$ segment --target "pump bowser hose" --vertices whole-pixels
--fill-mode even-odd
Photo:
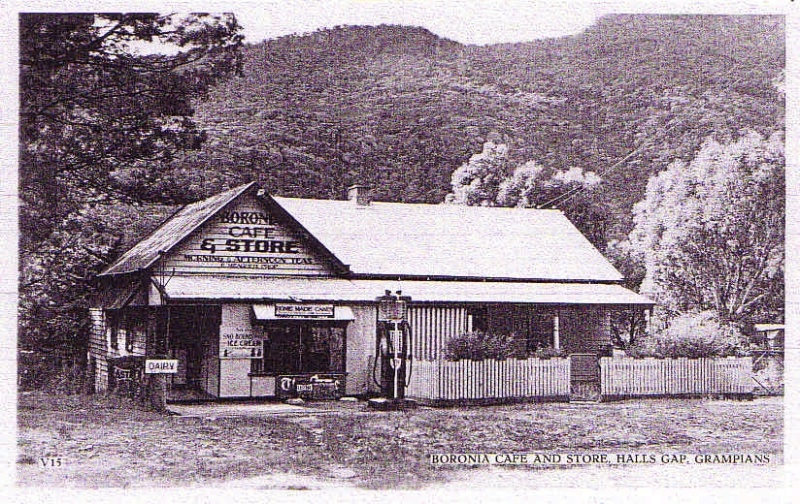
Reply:
[[[413,339],[412,336],[412,332],[410,324],[404,320],[401,324],[405,326],[408,335],[407,340],[407,366],[408,372],[405,377],[405,386],[408,387],[410,386],[410,381],[413,370],[413,358],[411,349],[413,348],[412,343]]]
[[[406,321],[403,321],[402,324],[407,332],[407,358],[406,356],[408,371],[405,378],[405,385],[407,388],[410,384],[410,381],[413,370],[413,358],[411,350],[412,346],[412,332],[410,324]],[[380,344],[373,361],[372,378],[373,382],[376,386],[381,387],[381,384],[376,377],[378,364],[381,354]],[[379,328],[378,341],[380,342],[384,336],[386,329],[382,324]],[[386,341],[389,348],[386,349],[391,353],[393,349],[391,347],[391,338],[386,337]]]
[[[372,378],[375,385],[380,388],[382,386],[376,377],[377,368],[378,363],[381,358],[381,343],[383,335],[384,329],[383,325],[379,323],[378,332],[378,348],[375,356],[373,361]]]

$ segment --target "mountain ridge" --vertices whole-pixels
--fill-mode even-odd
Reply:
[[[717,16],[607,15],[579,34],[516,44],[466,45],[439,37],[424,28],[394,25],[337,27],[302,35],[288,35],[244,48],[244,74],[212,89],[206,101],[196,102],[197,120],[207,131],[208,141],[201,151],[183,157],[166,178],[177,199],[202,197],[245,180],[256,180],[276,195],[319,198],[342,198],[345,186],[356,182],[373,185],[377,198],[388,201],[439,203],[448,192],[451,173],[476,153],[490,136],[509,145],[508,171],[530,159],[562,171],[574,166],[601,173],[632,152],[636,154],[606,177],[597,202],[608,206],[612,216],[611,236],[622,236],[630,227],[631,206],[640,199],[648,179],[676,159],[690,160],[709,135],[726,142],[752,129],[764,135],[784,128],[784,97],[774,84],[785,66],[784,23],[781,16]]]

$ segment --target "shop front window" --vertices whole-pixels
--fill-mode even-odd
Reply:
[[[298,323],[270,324],[266,326],[266,337],[264,341],[263,359],[253,360],[251,370],[256,373],[286,374],[344,372],[345,364],[345,326],[338,324],[311,322]]]

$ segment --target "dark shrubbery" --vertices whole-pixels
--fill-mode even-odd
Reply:
[[[558,349],[551,347],[540,347],[534,352],[533,356],[537,358],[543,358],[564,357],[567,355],[565,349]]]
[[[523,359],[531,357],[543,358],[562,357],[566,354],[563,350],[549,347],[539,348],[534,352],[528,351],[526,339],[514,333],[510,334],[496,334],[480,331],[475,331],[462,334],[449,340],[445,347],[445,359],[450,360],[459,360],[463,359],[476,360],[494,359],[501,360],[512,358]]]
[[[23,391],[37,390],[68,395],[79,394],[85,392],[88,385],[85,378],[85,371],[82,365],[65,363],[61,364],[54,362],[51,358],[38,356],[27,357],[18,359],[18,388]]]
[[[456,360],[467,359],[476,360],[493,359],[500,360],[508,358],[524,358],[528,356],[525,347],[525,342],[513,334],[495,334],[479,331],[465,333],[450,339],[445,345],[445,358],[449,360]]]

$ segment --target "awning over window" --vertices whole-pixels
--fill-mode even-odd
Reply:
[[[175,276],[167,285],[166,289],[171,300],[201,300],[208,299],[241,301],[264,300],[279,302],[288,301],[307,303],[313,302],[332,303],[373,302],[387,290],[394,292],[398,290],[412,298],[412,302],[568,304],[587,305],[630,305],[653,306],[653,301],[620,285],[612,284],[566,283],[487,282],[479,281],[410,281],[326,279],[295,278],[199,277],[181,277]]]
[[[296,303],[277,303],[273,304],[253,304],[253,310],[256,320],[265,321],[317,320],[323,321],[327,320],[334,321],[351,321],[355,319],[352,309],[348,306],[336,306],[332,304]]]

